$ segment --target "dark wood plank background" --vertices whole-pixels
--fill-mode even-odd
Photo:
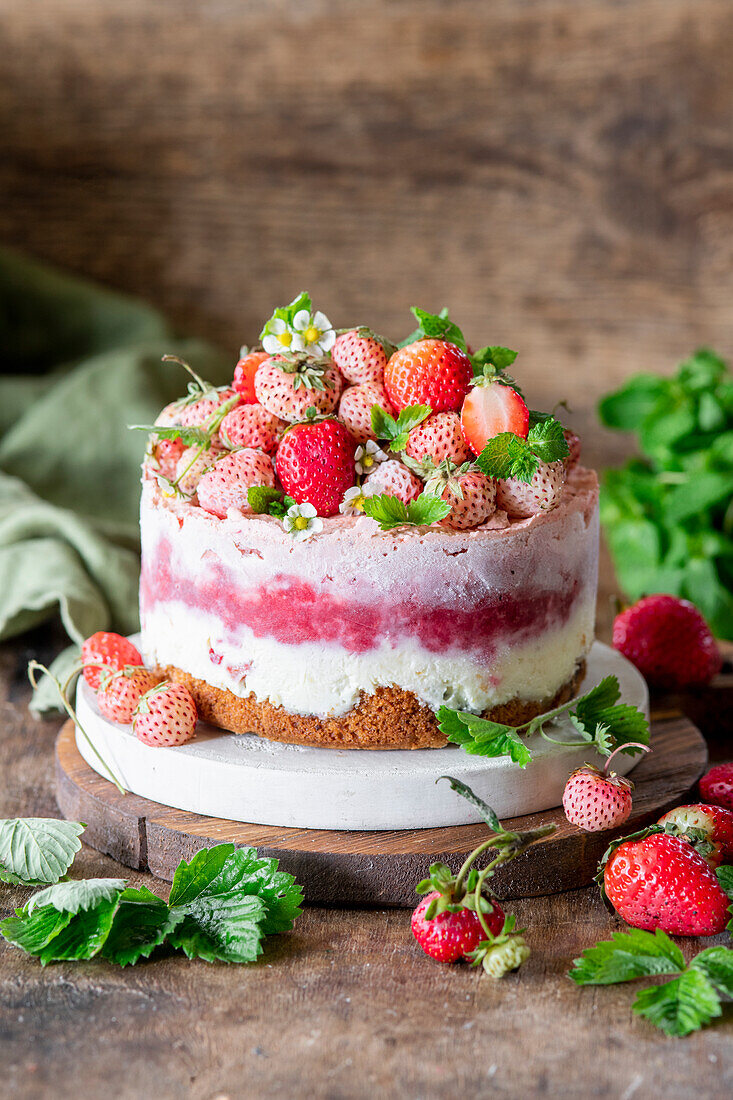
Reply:
[[[537,393],[547,377],[580,407],[633,369],[667,369],[700,342],[733,352],[733,10],[730,0],[151,0],[47,0],[43,4],[0,0],[4,45],[0,81],[0,240],[156,302],[183,326],[233,349],[256,333],[273,306],[305,286],[336,323],[370,320],[379,330],[404,334],[407,305],[450,306],[473,338],[520,347],[522,380]]]

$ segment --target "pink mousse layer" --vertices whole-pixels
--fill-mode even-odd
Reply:
[[[395,648],[407,641],[430,653],[457,652],[490,663],[498,644],[519,643],[566,623],[579,604],[595,597],[597,572],[597,481],[594,473],[579,467],[570,474],[558,509],[526,520],[508,522],[503,514],[468,532],[406,528],[383,534],[370,519],[341,517],[325,522],[323,533],[303,542],[295,542],[276,518],[231,512],[221,521],[197,507],[164,498],[152,482],[144,483],[141,520],[143,557],[140,596],[143,627],[157,606],[176,603],[199,613],[208,625],[215,621],[228,641],[268,638],[288,648],[313,643],[360,655],[390,642]]]

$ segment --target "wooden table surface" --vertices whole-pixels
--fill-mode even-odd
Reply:
[[[729,1005],[716,1025],[682,1040],[669,1039],[631,1014],[632,986],[578,989],[565,977],[569,964],[582,949],[622,926],[605,911],[595,887],[570,893],[511,903],[521,925],[527,924],[533,955],[522,971],[497,983],[464,965],[444,966],[424,957],[409,933],[409,912],[307,909],[292,933],[272,938],[258,964],[236,968],[170,957],[123,970],[101,961],[50,965],[45,969],[14,947],[0,944],[0,1059],[5,1079],[4,1095],[21,1098],[99,1097],[111,1090],[120,1098],[322,1097],[327,1098],[469,1096],[589,1098],[694,1097],[699,1100],[730,1097],[733,1087],[733,1010]],[[52,745],[59,723],[29,716],[25,665],[32,653],[47,656],[54,639],[40,631],[17,644],[0,647],[1,816],[57,815],[52,786]],[[84,847],[73,868],[75,876],[114,876],[124,872],[111,860]],[[26,899],[27,891],[0,886],[2,916]],[[135,873],[131,879],[166,894],[166,884]],[[702,944],[693,940],[682,943],[687,955],[695,953]]]

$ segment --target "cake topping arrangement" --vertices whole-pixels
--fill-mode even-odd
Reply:
[[[397,346],[363,325],[337,332],[304,291],[288,305],[276,309],[261,331],[261,348],[242,348],[231,385],[215,389],[192,372],[187,396],[163,410],[155,425],[139,426],[150,432],[143,477],[155,480],[164,496],[190,503],[217,517],[253,514],[248,490],[259,487],[280,489],[298,505],[311,505],[320,519],[371,517],[383,531],[407,525],[458,530],[477,529],[497,515],[502,523],[553,510],[560,503],[568,470],[579,458],[580,440],[551,415],[530,411],[514,378],[506,373],[518,353],[503,347],[489,345],[473,353],[445,310],[438,315],[412,308],[419,327]],[[307,529],[289,523],[283,527],[293,534]]]

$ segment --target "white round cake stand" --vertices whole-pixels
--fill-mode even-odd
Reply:
[[[332,830],[404,830],[476,823],[482,820],[475,810],[438,777],[448,774],[463,781],[493,807],[499,817],[513,817],[559,806],[568,773],[585,762],[602,764],[603,759],[587,748],[563,748],[536,737],[526,740],[533,758],[524,770],[506,758],[472,757],[459,748],[387,751],[334,750],[278,743],[250,735],[234,735],[200,722],[195,741],[177,748],[152,748],[138,741],[130,727],[112,723],[99,713],[94,692],[81,677],[77,691],[77,717],[102,757],[109,763],[127,790],[164,805],[204,815],[263,825]],[[610,673],[618,676],[622,700],[649,714],[648,690],[642,676],[622,655],[597,641],[589,654],[584,693]],[[77,728],[75,742],[84,760],[105,779],[110,777]],[[628,773],[640,758],[621,754],[614,759],[614,771]],[[553,736],[577,741],[577,733],[568,721],[553,726]]]

